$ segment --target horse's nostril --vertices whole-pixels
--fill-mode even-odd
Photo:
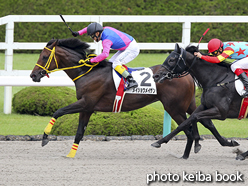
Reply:
[[[158,78],[159,76],[155,74],[154,76],[153,74],[153,78]]]
[[[37,76],[35,74],[31,74],[30,76],[31,78],[35,78]]]

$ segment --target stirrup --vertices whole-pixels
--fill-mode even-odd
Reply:
[[[248,92],[246,92],[240,97],[245,98],[247,98],[248,96]]]
[[[135,81],[131,82],[128,82],[128,84],[126,88],[128,90],[132,88],[134,88],[138,87],[138,83]]]

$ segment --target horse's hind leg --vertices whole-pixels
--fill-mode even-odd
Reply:
[[[197,153],[201,150],[201,146],[199,142],[200,141],[200,137],[197,125],[197,122],[193,123],[192,124],[192,132],[193,138],[195,141],[194,152]]]
[[[201,147],[200,142],[199,144],[200,139],[199,130],[198,132],[197,121],[196,123],[192,123],[192,130],[193,138],[195,141],[194,152],[197,153],[200,151]],[[191,103],[187,111],[187,113],[191,115],[196,109],[195,96]]]
[[[184,159],[188,159],[192,146],[194,139],[193,141],[192,128],[191,126],[186,130],[184,131],[187,137],[187,143],[185,148],[184,153],[182,157]]]
[[[194,152],[197,153],[200,151],[201,147],[201,145],[199,143],[200,138],[198,130],[196,123],[195,123],[191,125],[188,129],[184,131],[187,137],[187,142],[183,157],[181,158],[186,159],[188,158],[192,147],[193,141],[195,141],[195,145]]]
[[[75,157],[78,147],[78,146],[80,142],[83,137],[85,131],[90,117],[92,113],[93,112],[89,113],[81,112],[79,118],[79,123],[77,131],[75,138],[74,143],[69,153],[66,157],[73,158]]]

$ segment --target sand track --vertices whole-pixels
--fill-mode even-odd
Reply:
[[[64,158],[69,152],[73,142],[72,140],[62,141],[51,141],[46,147],[41,147],[41,141],[0,141],[0,185],[5,185],[9,186],[18,185],[32,186],[41,185],[62,186],[60,185],[111,186],[138,186],[147,185],[147,177],[151,178],[155,171],[160,177],[168,174],[179,175],[180,179],[178,182],[160,181],[153,182],[149,185],[192,185],[193,181],[183,179],[183,171],[188,174],[202,173],[206,176],[211,175],[213,181],[204,183],[197,181],[193,185],[233,185],[233,182],[223,183],[218,183],[215,179],[215,172],[217,171],[222,174],[237,174],[237,170],[241,174],[243,174],[242,178],[245,182],[235,182],[235,185],[248,185],[248,159],[241,161],[235,160],[236,155],[232,152],[237,147],[221,147],[216,140],[201,140],[202,148],[198,154],[194,154],[192,149],[190,158],[187,160],[180,159],[183,153],[186,141],[172,141],[158,149],[151,147],[151,145],[154,141],[147,140],[121,141],[114,140],[110,141],[101,141],[99,142],[86,140],[80,143],[76,157],[72,159]],[[243,150],[248,149],[248,140],[239,140],[240,145],[239,149]]]

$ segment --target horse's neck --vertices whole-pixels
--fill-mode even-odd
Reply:
[[[200,84],[204,87],[214,86],[212,85],[220,82],[223,81],[224,77],[225,79],[230,72],[231,74],[231,71],[229,67],[227,66],[222,66],[215,64],[207,62],[197,58],[194,64],[193,64],[193,59],[187,60],[188,62],[190,61],[189,65],[191,69],[191,75],[195,77]],[[191,66],[192,64],[194,65],[192,66]]]
[[[70,60],[66,59],[68,58],[63,58],[61,63],[60,64],[59,68],[62,69],[64,68],[68,70],[64,70],[64,71],[72,80],[78,76],[79,75],[83,73],[84,70],[85,72],[86,67],[82,67],[74,68],[72,67],[82,65],[78,63],[80,59],[78,58],[70,58]]]
[[[108,62],[106,66],[97,66],[92,68],[90,67],[85,66],[71,70],[65,70],[65,72],[72,80],[76,78],[80,81],[88,83],[88,82],[92,82],[93,78],[94,79],[97,81],[99,81],[99,77],[101,79],[105,79],[111,74],[112,70],[112,63],[110,63]],[[80,65],[79,63],[78,65]],[[100,63],[99,65],[101,65]]]

